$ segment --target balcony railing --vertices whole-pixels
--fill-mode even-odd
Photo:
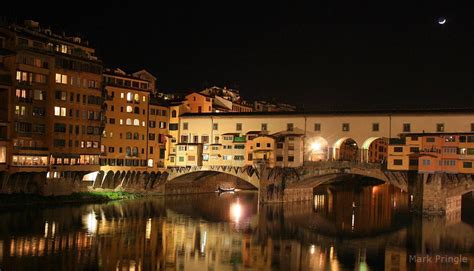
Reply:
[[[20,97],[16,97],[17,102],[24,103],[32,103],[33,101],[33,99],[31,98]]]
[[[14,146],[14,149],[19,150],[30,150],[47,151],[48,149],[48,147],[43,147],[21,146]]]

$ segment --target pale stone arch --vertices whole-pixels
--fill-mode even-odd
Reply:
[[[365,140],[360,149],[360,161],[362,162],[381,163],[386,161],[388,140],[387,138],[379,137],[370,137]]]
[[[338,140],[333,144],[332,149],[332,155],[331,159],[334,160],[338,160],[357,161],[360,159],[359,150],[359,145],[353,138],[349,137],[343,137]]]

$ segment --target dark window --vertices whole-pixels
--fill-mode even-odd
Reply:
[[[276,159],[276,161],[280,162],[283,161],[283,156],[277,156]]]
[[[271,143],[267,143],[266,145],[269,149],[271,147]]]
[[[372,131],[379,131],[379,123],[373,123],[372,126]]]
[[[236,131],[241,131],[242,129],[242,123],[236,123]]]
[[[418,164],[418,159],[410,159],[409,161],[409,165],[412,166],[417,166]]]
[[[54,139],[53,142],[53,146],[56,147],[64,147],[66,142],[64,141],[66,140],[60,139]]]
[[[262,123],[261,126],[261,131],[267,131],[267,127],[268,128],[266,123]]]
[[[426,142],[432,142],[430,143],[435,142],[435,138],[433,137],[428,137],[426,140]]]
[[[393,162],[394,165],[403,165],[403,160],[401,159],[394,159]]]
[[[444,132],[445,128],[443,123],[438,123],[436,126],[437,132]]]
[[[279,149],[282,149],[283,147],[283,143],[277,143],[277,146],[275,146]]]
[[[394,152],[403,152],[403,147],[394,147]]]
[[[293,131],[294,127],[294,124],[292,123],[287,123],[287,131]]]
[[[321,124],[319,123],[315,123],[314,126],[314,131],[319,131],[317,132],[321,131]]]
[[[213,130],[218,130],[218,123],[213,123]]]
[[[65,133],[66,131],[66,125],[64,124],[59,123],[55,123],[54,126],[54,132],[58,132]]]
[[[350,131],[350,124],[348,123],[343,123],[342,126],[342,131]]]
[[[403,126],[403,132],[409,132],[411,131],[411,127],[410,123],[404,123]]]
[[[293,162],[294,160],[294,156],[288,156],[288,162]]]
[[[416,153],[419,152],[419,148],[417,147],[410,147],[410,152]]]
[[[468,162],[467,161],[463,162],[463,168],[472,168],[472,162]]]
[[[170,123],[169,126],[169,130],[178,130],[178,123]]]
[[[260,143],[256,143],[256,147],[260,147]]]

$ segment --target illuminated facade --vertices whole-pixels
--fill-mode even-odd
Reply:
[[[306,161],[344,160],[349,161],[381,163],[386,161],[386,143],[388,138],[395,138],[406,132],[434,132],[441,128],[447,132],[464,131],[471,131],[474,126],[474,112],[462,110],[448,110],[444,111],[410,112],[374,112],[370,113],[348,112],[321,112],[309,113],[287,112],[213,113],[189,114],[181,115],[179,128],[180,142],[193,143],[202,143],[206,151],[206,144],[210,146],[223,144],[222,139],[225,135],[232,134],[246,135],[252,132],[262,133],[266,135],[272,135],[282,132],[302,135],[303,148],[299,144],[295,144],[295,160],[297,156]],[[247,156],[244,163],[249,165]],[[300,150],[296,152],[297,146]]]
[[[8,125],[2,125],[1,133],[8,138],[7,143],[0,143],[0,164],[3,160],[11,166],[7,170],[11,173],[29,171],[50,172],[49,177],[60,177],[63,172],[99,170],[100,136],[102,129],[102,63],[95,55],[95,50],[79,37],[69,37],[52,33],[50,29],[42,29],[36,21],[25,21],[25,25],[9,24],[0,27],[0,45],[6,53],[2,53],[2,87],[0,94],[2,101],[2,118],[8,121]],[[10,83],[6,89],[4,83]]]
[[[414,133],[402,135],[401,139],[391,141],[388,147],[388,162],[387,166],[389,170],[416,170],[420,172],[436,172],[465,173],[470,174],[474,173],[474,133],[425,133],[417,134]]]

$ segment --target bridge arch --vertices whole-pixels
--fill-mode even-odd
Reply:
[[[169,169],[166,183],[165,183],[167,191],[171,191],[167,188],[175,186],[183,190],[180,184],[186,183],[192,190],[199,190],[207,189],[207,192],[215,191],[218,187],[219,184],[231,186],[233,185],[250,189],[260,189],[260,183],[259,176],[253,167],[240,167],[220,166],[202,167],[195,167],[173,168]],[[197,184],[202,183],[203,179],[207,181],[203,188],[197,187]],[[225,176],[231,176],[237,178],[225,178]]]
[[[358,161],[359,159],[358,152],[359,154],[359,146],[357,142],[352,138],[348,137],[343,137],[338,140],[333,144],[332,148],[333,152],[331,157],[333,160],[342,161]]]

